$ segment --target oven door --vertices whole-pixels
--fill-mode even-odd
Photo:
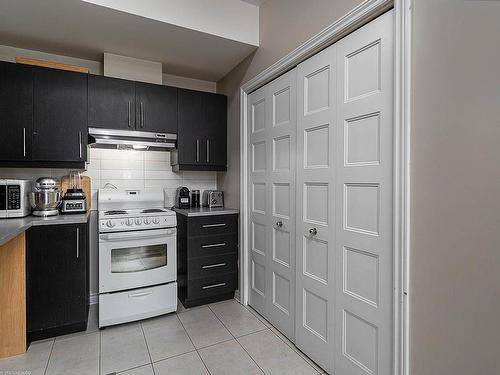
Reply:
[[[112,292],[160,284],[175,281],[177,277],[176,244],[176,228],[127,232],[103,233],[99,235],[99,293]]]

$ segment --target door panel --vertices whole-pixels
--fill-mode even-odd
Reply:
[[[0,161],[15,161],[30,160],[31,154],[32,129],[33,125],[33,72],[30,66],[5,62],[0,62],[0,132],[2,139],[2,146],[0,149]]]
[[[226,96],[217,94],[207,93],[205,95],[205,125],[206,133],[204,141],[205,143],[205,153],[203,157],[207,164],[211,165],[226,166],[227,162],[227,113]]]
[[[179,100],[178,104],[179,110],[179,129],[181,130],[178,135],[177,147],[178,159],[178,163],[192,165],[199,164],[204,150],[202,129],[202,125],[204,121],[204,103],[203,96],[198,92],[190,90],[179,89]]]
[[[296,70],[294,69],[250,95],[249,112],[249,137],[251,144],[249,148],[251,205],[252,210],[250,227],[251,237],[251,305],[290,339],[294,340],[295,298],[295,223],[293,219],[295,215],[295,159],[294,155],[296,134],[296,95],[295,90]]]
[[[88,105],[89,127],[95,127],[108,129],[135,130],[135,82],[116,78],[94,75],[89,75],[88,80]]]
[[[334,308],[335,258],[334,254],[335,212],[334,200],[335,192],[335,176],[334,159],[336,123],[335,119],[336,91],[336,49],[334,45],[314,56],[298,66],[297,83],[297,186],[296,203],[297,207],[296,222],[296,317],[295,325],[296,335],[296,345],[305,353],[326,370],[333,373],[334,365],[333,357],[334,349]]]
[[[157,84],[153,84],[140,82],[136,82],[136,130],[164,133],[172,133],[177,134],[178,106],[178,92],[177,88]]]
[[[335,201],[338,208],[336,215],[337,222],[335,247],[336,255],[336,289],[335,316],[337,329],[335,350],[336,372],[343,374],[392,374],[393,300],[393,173],[393,11],[385,14],[351,34],[337,43],[338,88],[337,95],[337,123],[342,125],[337,128],[336,171],[337,180]]]
[[[33,68],[34,74],[34,130],[32,156],[32,161],[43,161],[74,162],[86,160],[87,142],[87,74],[44,68]]]

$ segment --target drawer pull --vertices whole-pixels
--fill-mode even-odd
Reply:
[[[226,263],[217,263],[219,264],[215,264],[202,266],[202,269],[207,269],[219,267],[226,266]]]
[[[219,247],[226,246],[226,243],[215,243],[217,244],[213,244],[203,245],[200,247],[204,248],[208,248]]]
[[[227,284],[225,283],[219,283],[217,284],[207,285],[202,287],[202,289],[209,289],[219,287],[225,286]]]
[[[152,293],[151,291],[148,291],[144,292],[132,293],[128,295],[130,299],[131,298],[136,298],[145,297],[151,295]]]
[[[204,228],[219,227],[223,227],[227,225],[224,223],[219,223],[217,224],[207,224],[201,226]]]

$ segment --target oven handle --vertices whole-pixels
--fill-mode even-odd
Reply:
[[[100,234],[100,240],[125,240],[151,238],[165,237],[176,236],[176,228],[171,228],[173,229],[151,230],[142,231],[124,232],[106,233]]]

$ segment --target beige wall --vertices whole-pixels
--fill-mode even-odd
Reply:
[[[217,91],[228,96],[228,172],[218,174],[218,188],[224,190],[226,206],[239,207],[240,152],[239,143],[239,104],[239,89],[242,84],[252,78],[343,15],[362,2],[362,0],[267,0],[260,8],[260,47],[225,77],[217,83]]]
[[[500,1],[415,0],[414,5],[414,44],[413,77],[414,81],[411,152],[411,239],[410,326],[411,375],[491,375],[500,373],[500,180]]]

